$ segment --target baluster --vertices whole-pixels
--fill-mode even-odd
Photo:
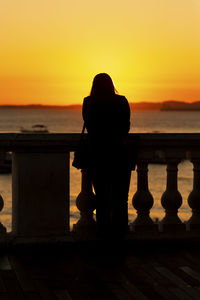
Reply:
[[[92,190],[92,183],[87,170],[83,168],[82,173],[82,186],[81,191],[76,200],[76,205],[80,212],[80,218],[78,222],[74,225],[74,230],[75,232],[86,233],[86,234],[94,230],[96,223],[94,220],[93,215],[93,211],[94,211],[96,207],[95,202],[95,195]]]
[[[193,179],[193,189],[188,198],[188,203],[190,207],[192,210],[192,215],[191,217],[186,224],[186,227],[188,231],[195,229],[200,229],[200,160],[198,159],[193,159],[192,162],[194,167],[193,170],[194,174]]]
[[[137,190],[132,200],[133,207],[137,210],[137,217],[131,225],[131,230],[136,231],[134,230],[141,229],[149,229],[154,227],[155,229],[154,223],[150,217],[149,214],[154,202],[153,198],[149,190],[148,185],[148,162],[144,161],[140,161],[137,165]]]
[[[177,174],[178,170],[177,166],[179,162],[180,161],[174,160],[168,160],[167,163],[167,181],[166,190],[163,194],[161,198],[161,203],[163,207],[165,210],[165,217],[160,221],[159,226],[160,231],[164,231],[164,228],[170,229],[174,231],[175,230],[182,227],[183,229],[184,225],[178,216],[178,209],[181,207],[182,203],[182,197],[178,190],[177,185]]]
[[[6,234],[6,229],[2,223],[0,221],[0,234],[1,236]],[[4,202],[2,197],[0,194],[0,210],[1,212],[4,206]]]

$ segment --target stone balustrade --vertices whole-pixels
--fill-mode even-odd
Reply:
[[[127,141],[130,149],[134,153],[137,144],[138,151],[137,162],[137,190],[133,197],[133,206],[137,212],[137,216],[130,226],[130,230],[133,234],[138,231],[159,233],[170,232],[195,232],[200,230],[200,134],[174,134],[130,134]],[[1,152],[12,152],[12,235],[16,237],[31,237],[62,236],[70,233],[69,221],[70,217],[70,153],[75,150],[80,138],[80,134],[0,134],[0,146]],[[148,186],[148,164],[161,161],[166,164],[166,188],[160,200],[165,213],[164,218],[157,224],[150,218],[150,211],[154,204],[153,196]],[[83,232],[95,227],[95,221],[93,217],[93,212],[95,208],[95,197],[86,170],[82,170],[82,187],[77,198],[77,206],[80,211],[80,219],[74,227],[75,232]],[[182,196],[178,190],[177,177],[179,163],[185,159],[190,160],[194,166],[193,189],[188,196],[188,206],[192,211],[192,216],[184,225],[178,216],[178,211],[182,204]],[[6,235],[6,230],[1,223],[0,230],[0,236]],[[0,210],[3,210],[3,200],[0,196]]]

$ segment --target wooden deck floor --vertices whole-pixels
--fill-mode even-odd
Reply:
[[[2,254],[0,257],[0,300],[6,299],[21,300],[25,299],[32,300],[36,299],[55,300],[67,300],[71,299],[90,300],[107,300],[118,299],[123,300],[136,299],[140,300],[151,299],[170,299],[168,300],[179,299],[183,300],[192,299],[200,299],[200,249],[195,247],[188,249],[181,247],[176,248],[172,246],[153,249],[149,249],[147,245],[139,248],[126,251],[125,258],[104,256],[98,252],[78,249],[74,250],[62,249],[63,250],[53,249],[38,251],[33,248],[26,251],[13,251],[8,254]]]

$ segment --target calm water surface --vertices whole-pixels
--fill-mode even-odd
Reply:
[[[81,131],[82,125],[81,111],[46,110],[30,110],[14,109],[12,110],[0,110],[0,132],[19,132],[21,127],[29,129],[35,124],[42,124],[47,126],[50,132],[65,133],[76,133]],[[193,132],[200,132],[200,112],[176,112],[142,111],[132,112],[131,121],[131,128],[130,132],[176,132],[180,133]],[[149,165],[149,187],[154,199],[154,206],[151,212],[151,216],[162,218],[164,212],[160,204],[160,199],[162,194],[165,189],[166,181],[166,166],[162,165]],[[187,220],[191,214],[187,204],[187,198],[192,188],[192,164],[186,160],[179,165],[179,174],[178,179],[179,189],[183,198],[183,204],[178,214],[182,220]],[[1,214],[1,221],[7,228],[9,232],[11,229],[12,191],[11,190],[12,175],[4,175],[0,174],[0,193],[4,200],[4,208]],[[80,172],[71,167],[70,188],[70,201],[71,217],[70,221],[71,225],[78,219],[79,215],[75,205],[75,201],[76,197],[80,191],[80,185],[81,179]],[[129,218],[131,222],[135,218],[136,213],[132,206],[132,198],[136,190],[136,174],[134,171],[132,175],[129,196]]]

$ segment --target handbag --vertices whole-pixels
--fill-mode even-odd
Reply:
[[[72,164],[72,166],[78,169],[84,169],[88,168],[90,160],[90,152],[89,141],[88,139],[84,139],[84,133],[86,126],[86,124],[84,120],[80,141],[74,153],[74,158]],[[86,113],[86,119],[87,119],[91,105],[92,99],[92,97],[91,96]]]
[[[130,142],[128,146],[127,144],[127,157],[130,168],[130,169],[134,171],[136,167],[138,157],[140,142],[140,137],[135,135],[132,136],[131,144]]]
[[[85,123],[86,122],[84,122],[81,134],[81,137],[78,145],[74,153],[74,158],[72,164],[72,166],[76,168],[77,169],[84,169],[88,167],[89,163],[89,144],[88,140],[84,139]]]

